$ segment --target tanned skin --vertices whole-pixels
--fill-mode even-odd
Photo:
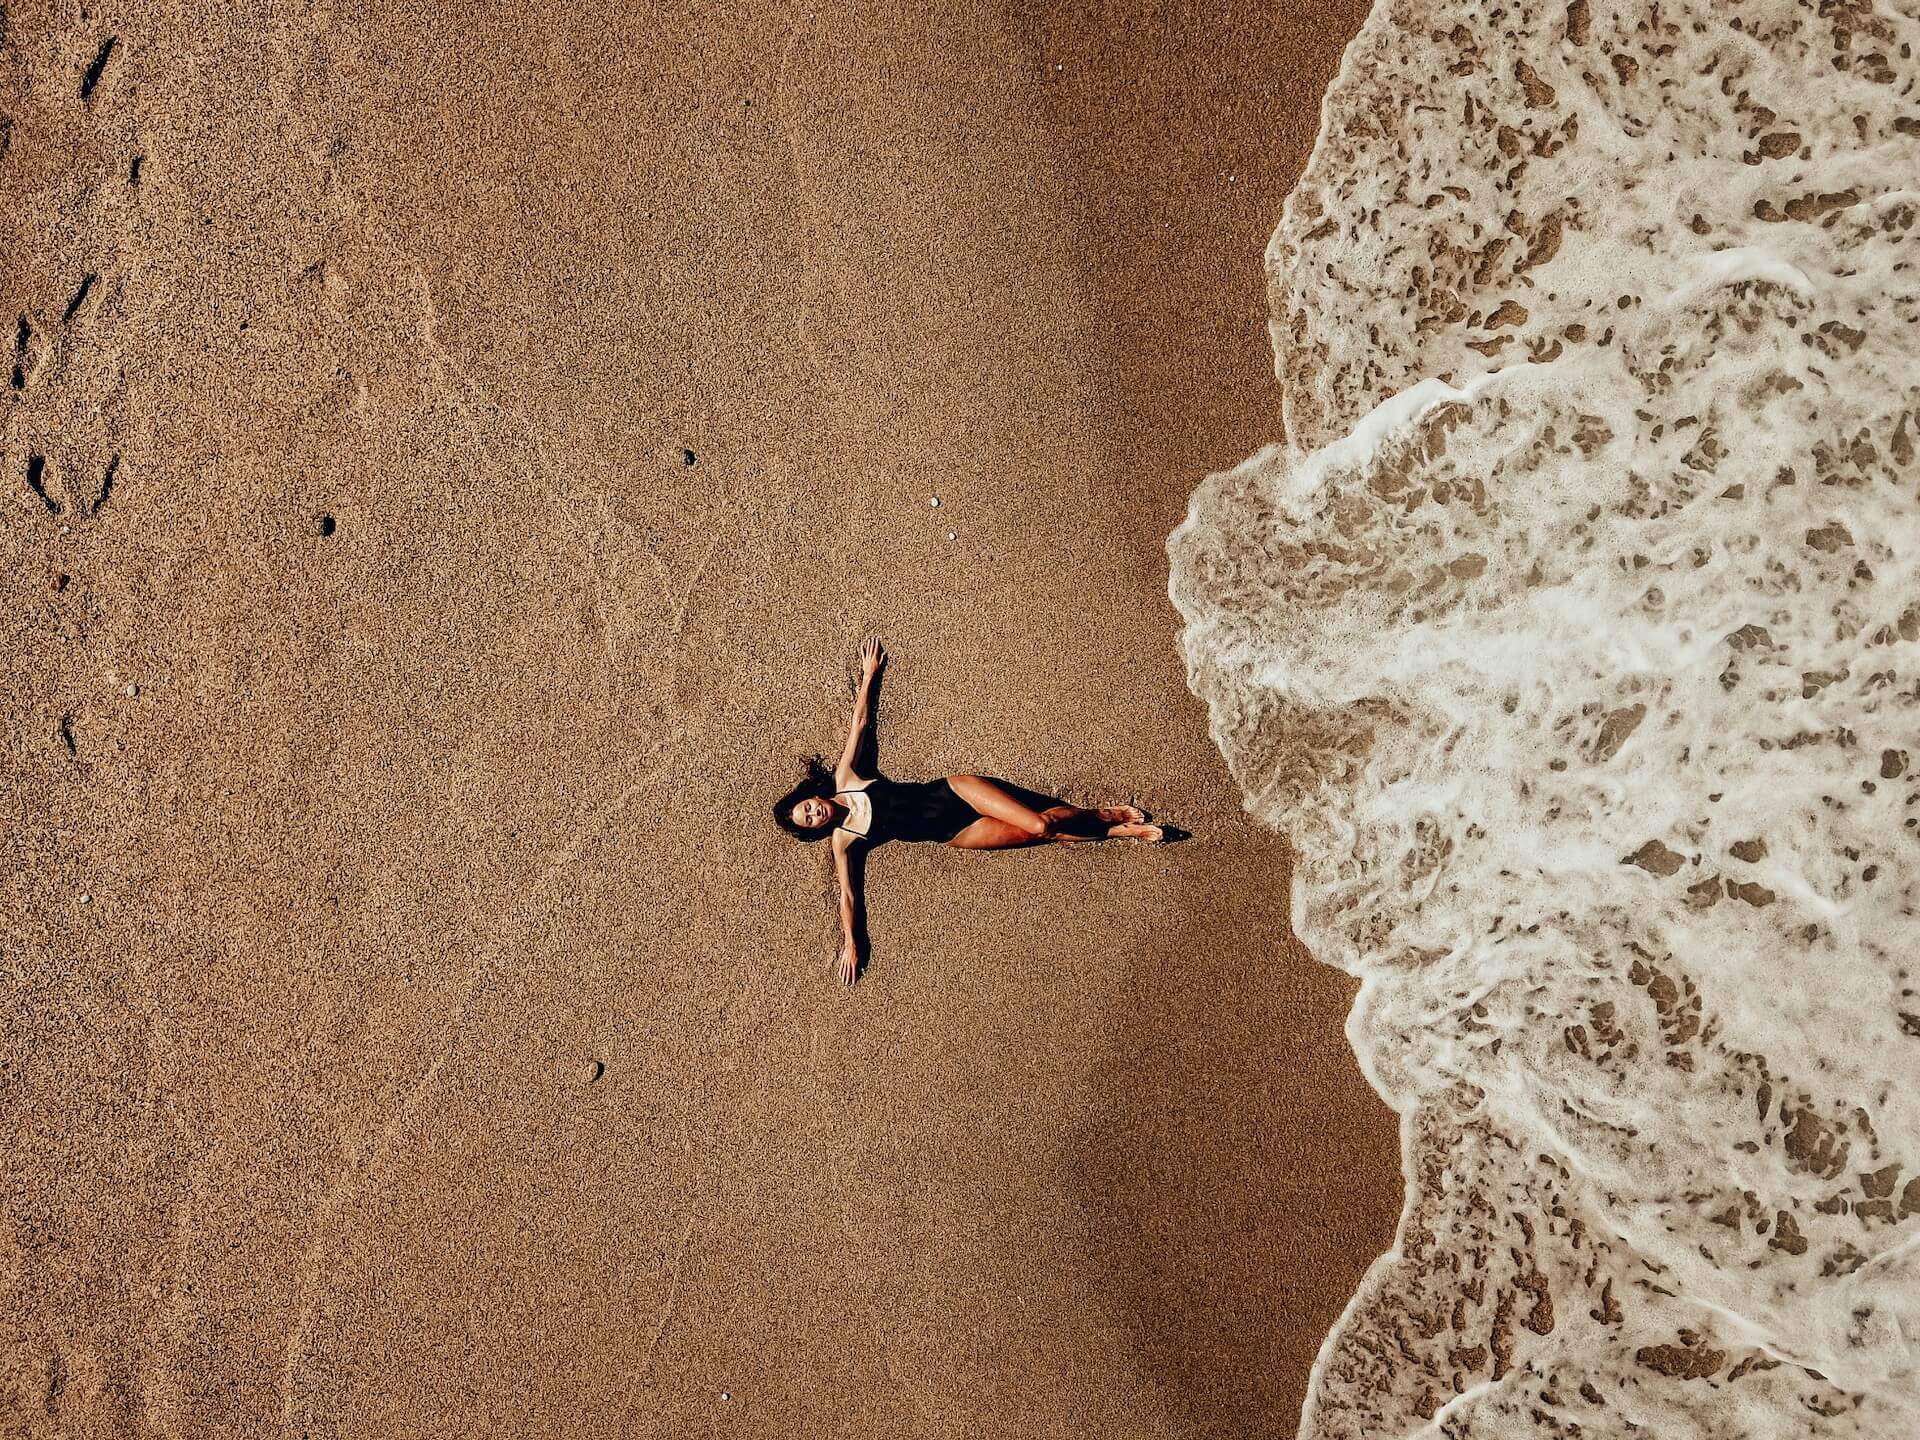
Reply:
[[[956,849],[987,850],[1022,848],[1035,845],[1125,839],[1153,842],[1164,838],[1162,827],[1149,823],[1147,813],[1129,804],[1084,808],[1061,803],[1037,812],[992,779],[973,774],[956,774],[945,777],[955,793],[979,814],[947,843]],[[868,638],[861,647],[861,678],[856,692],[847,741],[834,770],[835,783],[843,790],[859,788],[873,777],[861,776],[854,768],[870,733],[872,688],[888,657],[878,638]],[[832,968],[840,981],[851,986],[859,975],[860,957],[856,933],[856,898],[849,857],[852,847],[865,841],[846,830],[836,828],[830,838],[839,888],[843,944]],[[837,826],[850,810],[836,799],[813,797],[795,804],[791,817],[804,827]]]

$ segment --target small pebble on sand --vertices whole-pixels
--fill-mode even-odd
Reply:
[[[83,893],[79,898],[79,903],[83,905],[87,905],[91,903],[92,898],[90,893]]]
[[[130,698],[136,697],[139,693],[139,686],[131,683],[126,686],[125,694]]]
[[[940,507],[941,501],[939,497],[935,496],[930,498],[930,507],[936,509]]]
[[[730,1401],[731,1397],[729,1392],[721,1392],[720,1399],[723,1401]]]
[[[947,538],[952,541],[957,539],[957,532],[949,531]]]

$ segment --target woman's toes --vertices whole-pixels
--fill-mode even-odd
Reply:
[[[1143,824],[1148,818],[1145,811],[1130,805],[1102,807],[1097,813],[1102,821],[1112,824]]]
[[[1164,832],[1161,826],[1142,823],[1120,823],[1113,826],[1108,832],[1108,838],[1136,839],[1157,842],[1164,838]]]

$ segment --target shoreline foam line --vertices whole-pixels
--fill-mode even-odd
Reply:
[[[1319,1350],[1300,1424],[1303,1440],[1461,1433],[1514,1438],[1638,1428],[1706,1440],[1895,1434],[1920,1408],[1920,1103],[1911,1092],[1920,981],[1920,580],[1920,126],[1920,13],[1871,0],[1842,12],[1792,0],[1623,4],[1378,0],[1321,103],[1322,131],[1265,252],[1286,439],[1199,485],[1167,545],[1186,674],[1250,815],[1289,836],[1293,928],[1315,959],[1360,979],[1345,1030],[1366,1080],[1399,1115],[1405,1196],[1392,1247],[1375,1261]]]

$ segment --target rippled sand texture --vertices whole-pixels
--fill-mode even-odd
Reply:
[[[9,998],[27,1017],[10,1039],[8,1232],[0,1238],[11,1324],[3,1413],[104,1434],[302,1433],[310,1373],[333,1374],[313,1339],[333,1275],[356,1264],[355,1212],[425,1149],[416,1112],[443,1087],[445,1065],[518,979],[514,957],[571,890],[578,851],[659,778],[645,689],[606,697],[602,726],[573,730],[552,757],[560,784],[510,763],[540,726],[554,685],[604,689],[546,578],[569,568],[584,504],[526,425],[482,397],[439,345],[424,273],[343,179],[344,144],[322,117],[317,39],[325,17],[141,13],[125,33],[69,13],[15,13],[7,37],[7,253],[23,259],[4,447],[9,496],[5,563],[33,600],[7,614],[17,664],[56,694],[58,746],[22,724],[10,761],[31,807],[13,836],[9,917],[27,943]],[[528,853],[549,816],[571,841]],[[325,959],[345,953],[380,957],[364,970]],[[465,901],[510,896],[477,915]]]
[[[1886,1436],[1920,1425],[1920,920],[1920,465],[1920,17],[1890,4],[1435,5],[1393,0],[1376,8],[1329,95],[1320,145],[1272,243],[1273,331],[1290,441],[1205,484],[1171,544],[1191,678],[1251,807],[1297,843],[1296,924],[1316,956],[1364,978],[1349,1034],[1376,1084],[1402,1114],[1409,1188],[1402,1230],[1323,1349],[1302,1427],[1306,1436],[1470,1435]]]

